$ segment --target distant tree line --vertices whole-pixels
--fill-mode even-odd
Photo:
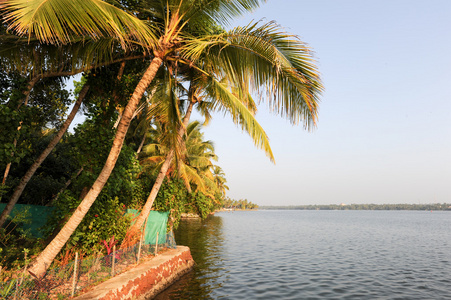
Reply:
[[[451,203],[433,203],[431,204],[351,204],[347,205],[343,204],[316,205],[310,205],[288,206],[260,206],[260,209],[265,209],[278,210],[282,209],[289,210],[440,210],[442,211],[451,210]]]
[[[223,201],[223,208],[226,209],[240,209],[244,210],[247,209],[249,210],[254,209],[258,209],[259,207],[258,205],[251,202],[246,199],[235,200],[228,197],[226,197]]]

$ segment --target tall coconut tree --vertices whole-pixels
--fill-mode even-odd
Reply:
[[[214,152],[214,147],[212,141],[204,141],[203,135],[200,131],[201,125],[197,120],[188,124],[182,143],[182,145],[185,149],[182,157],[178,159],[174,159],[168,172],[167,176],[181,178],[184,182],[189,192],[191,192],[191,185],[196,186],[196,191],[200,191],[206,194],[213,194],[209,191],[216,188],[211,169],[213,166],[212,160],[217,161],[217,156]],[[144,146],[144,151],[139,157],[141,165],[149,172],[157,174],[165,160],[167,154],[173,147],[161,144],[161,137],[165,135],[161,130],[162,126],[157,126],[160,130],[156,136],[156,139],[150,141],[150,143]]]
[[[194,85],[188,96],[188,106],[183,126],[180,124],[179,137],[181,139],[193,106],[198,103],[199,95],[208,95],[208,101],[207,105],[211,110],[227,113],[231,116],[232,120],[251,136],[257,146],[263,148],[273,161],[273,158],[266,135],[261,127],[256,121],[251,109],[253,101],[249,95],[250,90],[262,96],[260,100],[266,102],[270,109],[295,124],[302,122],[307,129],[314,126],[317,118],[319,97],[322,87],[310,50],[295,36],[286,33],[274,22],[263,24],[254,23],[244,27],[239,27],[225,33],[221,33],[207,38],[187,39],[184,47],[180,49],[180,61],[190,62],[190,67],[195,69],[203,76],[198,76],[200,85]],[[165,160],[158,175],[157,180],[137,220],[128,232],[129,236],[137,233],[147,217],[166,173],[174,156],[174,151],[170,151]]]
[[[141,213],[134,224],[129,230],[124,245],[128,245],[139,231],[148,215],[163,181],[175,157],[178,171],[185,181],[186,185],[189,189],[188,176],[192,180],[196,179],[202,185],[202,181],[197,174],[183,163],[186,152],[185,138],[186,130],[193,109],[196,105],[204,115],[209,115],[209,110],[220,108],[223,112],[231,115],[233,120],[249,133],[258,147],[263,148],[272,160],[273,157],[266,134],[263,129],[254,118],[255,104],[247,91],[247,87],[241,82],[237,82],[233,75],[221,69],[214,67],[215,60],[208,59],[208,54],[197,67],[190,64],[188,68],[180,69],[179,77],[189,83],[187,91],[170,76],[164,83],[167,97],[159,96],[155,98],[160,100],[151,111],[151,116],[160,118],[167,127],[163,136],[166,141],[165,146],[170,145],[165,157],[162,161],[158,175]],[[186,112],[183,117],[183,123],[178,122],[180,114],[179,107],[178,96],[177,90],[185,94],[187,105]],[[165,101],[162,99],[170,99]]]
[[[196,187],[196,191],[200,191],[213,198],[216,187],[214,184],[213,173],[212,175],[213,162],[218,160],[214,147],[213,142],[209,140],[205,141],[202,133],[200,130],[202,125],[197,120],[188,125],[184,141],[185,149],[185,153],[183,163],[181,167],[182,178],[186,178],[186,184],[188,184],[189,179]]]
[[[209,32],[204,30],[212,27],[218,22],[226,22],[232,18],[258,6],[260,1],[254,0],[175,0],[164,3],[160,1],[143,1],[147,6],[149,13],[155,16],[152,26],[145,26],[130,14],[126,14],[108,3],[98,0],[85,0],[81,1],[65,0],[3,0],[0,9],[8,12],[4,17],[5,22],[10,23],[9,28],[18,34],[36,37],[46,43],[62,44],[69,43],[74,37],[87,36],[94,38],[109,35],[115,36],[124,47],[129,44],[140,43],[144,49],[152,49],[152,59],[136,88],[123,112],[111,150],[104,167],[95,182],[74,213],[59,233],[36,259],[28,271],[38,277],[42,277],[49,266],[81,221],[100,192],[113,169],[119,154],[132,117],[147,88],[154,78],[156,73],[162,64],[175,61],[187,64],[192,64],[189,60],[180,56],[189,40],[208,39]]]

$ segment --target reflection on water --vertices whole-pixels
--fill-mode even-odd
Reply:
[[[198,220],[183,221],[176,233],[177,244],[189,246],[197,265],[194,270],[162,294],[156,299],[350,299],[451,299],[451,212],[375,211],[259,211],[247,212],[220,213],[202,222]]]
[[[177,244],[189,246],[194,260],[196,262],[196,266],[193,271],[185,275],[177,282],[168,289],[158,295],[156,299],[162,300],[165,299],[209,299],[212,291],[222,285],[221,275],[224,268],[222,261],[224,246],[224,242],[222,224],[222,217],[210,216],[207,220],[193,219],[181,220],[179,227],[175,232],[175,239]]]

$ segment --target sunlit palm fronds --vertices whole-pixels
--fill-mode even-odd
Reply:
[[[314,125],[317,119],[319,96],[323,89],[311,50],[295,36],[285,33],[274,21],[264,24],[254,23],[244,27],[239,27],[225,33],[201,39],[193,38],[188,40],[182,54],[188,61],[198,62],[202,60],[207,52],[212,59],[217,59],[215,65],[220,66],[225,74],[233,74],[236,82],[249,82],[253,91],[266,96],[266,101],[270,109],[296,124],[301,121],[309,128]]]
[[[229,115],[232,119],[234,123],[241,127],[241,129],[249,134],[257,147],[264,150],[269,158],[274,162],[274,158],[267,135],[261,125],[259,124],[254,115],[255,111],[252,98],[248,95],[243,99],[237,96],[237,94],[231,91],[229,82],[223,81],[219,81],[213,76],[209,76],[204,88],[205,94],[205,100],[211,103],[210,110],[222,112]]]
[[[123,48],[127,48],[136,43],[149,48],[153,46],[157,40],[154,29],[147,23],[113,5],[101,0],[85,0],[81,1],[67,0],[2,0],[0,4],[4,24],[8,24],[8,30],[19,36],[24,36],[30,38],[36,37],[40,42],[48,44],[69,44],[77,37],[89,37],[95,40],[106,37],[113,37],[118,39]]]
[[[260,3],[267,2],[260,0],[241,0],[237,1],[221,0],[186,0],[180,1],[177,0],[168,2],[175,6],[180,6],[180,11],[184,16],[185,19],[189,19],[191,24],[202,25],[214,23],[218,23],[226,25],[230,25],[230,21],[246,12],[250,12],[259,7]]]

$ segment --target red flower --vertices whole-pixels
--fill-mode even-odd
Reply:
[[[98,217],[97,213],[96,215],[95,213],[95,217]]]

